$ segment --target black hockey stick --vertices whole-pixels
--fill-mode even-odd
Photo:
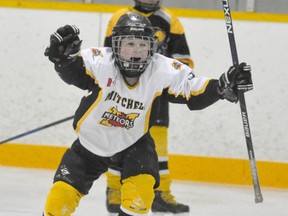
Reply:
[[[242,90],[238,90],[238,96],[239,100],[242,119],[244,131],[248,153],[250,164],[250,168],[252,175],[254,189],[255,197],[255,203],[259,203],[263,202],[263,198],[260,187],[257,170],[255,157],[253,147],[252,140],[249,123],[247,110],[245,100],[244,93]],[[231,53],[232,57],[233,65],[237,65],[239,64],[234,33],[232,22],[231,12],[229,4],[229,0],[222,0],[223,4],[224,13],[226,24],[229,41]]]
[[[8,142],[19,138],[25,136],[39,131],[56,125],[64,122],[74,118],[74,116],[70,116],[65,118],[51,123],[34,129],[32,130],[30,130],[24,133],[11,137],[4,140],[0,141],[0,144],[3,144]]]

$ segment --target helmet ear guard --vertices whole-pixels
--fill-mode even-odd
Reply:
[[[148,18],[145,17],[134,12],[129,12],[129,13],[122,15],[113,29],[112,38],[112,47],[115,59],[115,63],[119,68],[121,73],[126,77],[139,77],[143,73],[150,63],[150,62],[155,50],[155,32]],[[147,57],[144,61],[142,58],[141,62],[137,56],[133,57],[133,56],[129,59],[124,59],[121,55],[121,48],[123,39],[128,39],[132,41],[137,41],[144,44],[148,44]]]

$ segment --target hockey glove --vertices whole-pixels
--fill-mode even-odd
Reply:
[[[78,28],[74,25],[66,25],[63,27],[58,28],[56,32],[53,33],[50,37],[50,46],[47,47],[45,51],[44,55],[49,57],[49,60],[54,63],[61,67],[62,66],[66,66],[73,62],[76,58],[80,50],[81,45],[82,41],[80,40],[78,36],[80,32]]]
[[[246,63],[240,63],[242,64],[238,65],[231,66],[227,72],[221,75],[219,79],[219,86],[218,91],[222,99],[226,99],[231,102],[237,103],[238,101],[238,90],[245,92],[253,89],[253,85],[251,75],[251,67],[250,65],[246,65]]]

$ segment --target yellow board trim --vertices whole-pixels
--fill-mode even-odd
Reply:
[[[120,9],[124,7],[129,7],[126,5],[121,5],[88,3],[62,2],[55,2],[31,0],[0,0],[0,7],[23,8],[37,9],[60,10],[72,11],[93,12],[113,13]],[[288,22],[288,14],[257,13],[253,12],[239,12],[233,11],[232,16],[233,20],[261,21],[268,22]],[[175,15],[181,17],[207,18],[216,19],[224,19],[224,15],[223,11],[209,10],[198,10],[179,8],[167,8]]]
[[[211,182],[233,184],[250,185],[252,184],[252,180],[249,162],[249,160],[239,159],[224,158],[202,157],[195,156],[173,155],[169,155],[169,164],[171,176],[175,179]],[[260,185],[263,186],[281,188],[288,188],[288,163],[269,162],[261,161],[257,161],[257,166]]]
[[[0,146],[0,166],[8,166],[28,168],[36,168],[53,169],[57,168],[62,156],[67,149],[67,147],[48,146],[40,145],[15,144],[14,144],[5,144]]]
[[[173,179],[206,182],[245,185],[252,185],[252,180],[249,164],[249,160],[241,159],[222,158],[181,155],[169,155],[169,164],[171,176]],[[48,146],[38,145],[18,144],[14,144],[5,144],[0,146],[0,166],[8,166],[28,168],[56,169],[64,152],[66,151],[67,147]],[[288,163],[257,161],[257,165],[260,184],[262,186],[280,188],[288,188]]]

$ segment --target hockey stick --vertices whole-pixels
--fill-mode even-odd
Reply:
[[[4,140],[0,141],[0,144],[3,144],[8,142],[19,138],[25,136],[42,130],[56,125],[64,122],[74,118],[74,116],[70,116],[65,118],[51,123],[34,129],[32,130],[30,130],[24,133],[11,137]]]
[[[254,189],[255,197],[255,203],[259,203],[263,202],[263,198],[260,187],[257,170],[255,158],[252,141],[249,122],[244,93],[242,90],[238,90],[238,96],[239,100],[242,119],[244,131],[248,153],[250,164],[250,168],[252,175]],[[232,22],[231,11],[230,12],[229,0],[222,0],[223,4],[224,13],[226,24],[229,41],[231,53],[232,57],[233,65],[237,65],[239,64],[234,33]]]

